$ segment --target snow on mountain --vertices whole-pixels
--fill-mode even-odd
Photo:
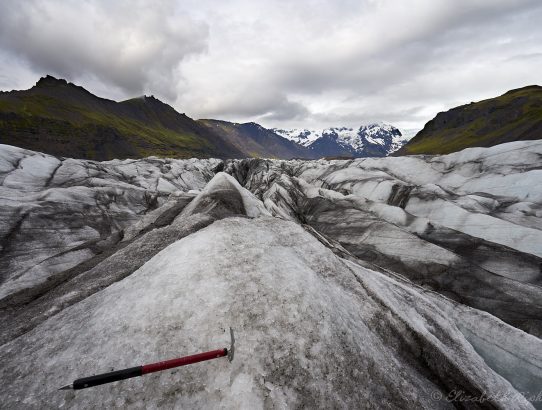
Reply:
[[[537,396],[542,389],[542,272],[541,172],[542,141],[521,141],[488,148],[471,149],[444,156],[365,158],[351,161],[209,160],[145,160],[102,163],[61,159],[0,145],[0,182],[2,247],[0,263],[16,267],[27,259],[41,264],[41,248],[69,249],[97,217],[105,246],[74,267],[51,274],[52,281],[21,270],[27,279],[15,296],[1,299],[0,398],[5,408],[158,408],[352,408],[381,407],[415,409],[455,408],[460,406],[525,409],[542,408]],[[59,387],[79,377],[228,346],[228,326],[236,330],[236,354],[233,363],[220,359],[80,391],[56,391]],[[142,186],[158,195],[154,206],[147,206],[139,193]],[[0,275],[0,290],[11,289],[16,276]],[[105,194],[118,196],[105,202]]]
[[[375,124],[363,125],[358,129],[346,127],[335,127],[319,130],[297,129],[284,130],[275,128],[273,131],[281,136],[313,150],[316,155],[325,156],[341,156],[345,155],[355,157],[380,156],[386,156],[397,150],[407,142],[398,129],[390,125],[381,123],[373,123]]]
[[[317,131],[313,130],[312,131],[307,129],[297,128],[287,130],[275,128],[271,130],[283,137],[295,142],[306,147],[310,146],[312,143],[321,137],[324,130]]]

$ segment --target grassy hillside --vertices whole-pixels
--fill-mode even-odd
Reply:
[[[394,155],[425,154],[445,154],[461,150],[470,147],[487,147],[510,141],[537,139],[542,138],[542,87],[534,85],[510,91],[501,96],[454,108],[446,112],[440,113],[432,120],[428,122],[419,133]]]
[[[0,93],[0,143],[17,146],[60,156],[101,160],[117,158],[156,156],[178,158],[201,157],[211,157],[228,158],[245,156],[242,152],[205,126],[176,111],[171,107],[152,97],[144,97],[118,102],[97,97],[84,89],[73,84],[47,76],[29,90]]]

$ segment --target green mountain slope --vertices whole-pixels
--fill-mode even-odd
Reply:
[[[241,124],[218,120],[206,119],[199,121],[231,143],[238,149],[245,152],[247,157],[258,157],[288,159],[297,158],[311,159],[315,157],[312,151],[285,138],[280,136],[271,130],[265,128],[253,122]]]
[[[403,147],[392,155],[427,154],[445,154],[461,150],[470,147],[487,147],[510,141],[537,139],[542,138],[542,87],[534,85],[510,91],[498,97],[457,107],[445,112],[439,113],[433,120],[429,121],[421,131]]]
[[[48,75],[40,80],[30,90],[5,92],[0,92],[0,143],[12,145],[60,156],[100,160],[118,158],[155,156],[178,158],[201,157],[236,158],[247,156],[243,152],[204,125],[176,111],[170,106],[152,97],[143,97],[117,102],[97,97],[83,88]]]

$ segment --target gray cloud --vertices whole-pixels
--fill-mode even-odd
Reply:
[[[295,120],[300,121],[306,121],[309,115],[309,110],[302,104],[298,102],[292,102],[285,98],[283,99],[282,104],[275,106],[269,111],[262,115],[260,113],[260,119],[268,121],[277,121],[279,122]]]
[[[502,56],[539,51],[542,38],[539,23],[542,13],[539,1],[474,1],[416,0],[411,2],[393,1],[378,1],[329,3],[308,1],[274,5],[267,2],[258,2],[259,10],[254,10],[244,1],[234,2],[212,18],[211,31],[222,35],[211,37],[211,54],[185,68],[193,78],[197,71],[206,79],[215,78],[214,73],[220,71],[219,80],[198,84],[199,93],[195,96],[186,95],[178,103],[195,108],[195,112],[210,112],[215,116],[231,116],[237,119],[256,119],[267,125],[283,126],[287,123],[298,126],[306,126],[355,125],[368,119],[392,122],[404,128],[420,128],[438,112],[460,104],[497,95],[513,88],[540,81],[541,64],[519,62],[501,65]],[[286,118],[269,116],[255,108],[248,117],[233,108],[244,105],[237,99],[229,100],[224,110],[213,104],[199,105],[206,88],[226,93],[248,82],[258,82],[259,99],[266,98],[271,105],[278,103],[273,96],[281,92],[290,102],[301,104],[307,111],[303,115]],[[225,16],[248,7],[248,11],[224,24]],[[235,51],[233,57],[216,50]],[[250,91],[244,97],[251,100]]]
[[[208,34],[208,26],[178,12],[175,1],[161,1],[149,3],[142,1],[124,1],[112,2],[103,0],[89,1],[46,1],[32,0],[23,2],[3,1],[0,10],[0,44],[3,50],[28,61],[35,71],[55,74],[75,81],[84,77],[115,86],[130,94],[140,94],[146,90],[152,90],[168,99],[175,99],[177,91],[175,85],[178,65],[188,55],[205,51]]]
[[[529,60],[542,59],[542,52],[536,52],[538,53],[534,53],[522,54],[514,55],[502,60],[505,62],[515,61],[520,60]]]
[[[11,57],[13,64],[3,64],[0,73],[0,85],[26,83],[34,74],[48,72],[66,77],[110,98],[130,97],[145,91],[164,98],[180,110],[198,118],[211,117],[235,121],[257,121],[266,126],[297,126],[316,127],[338,125],[356,126],[366,121],[386,121],[405,129],[419,129],[438,112],[457,105],[495,96],[510,89],[541,82],[542,4],[537,0],[339,0],[266,1],[232,0],[225,2],[206,0],[114,2],[95,0],[68,2],[32,0],[28,2],[3,2],[0,6],[0,63]]]
[[[424,116],[423,112],[424,108],[422,105],[417,107],[411,107],[407,109],[395,111],[385,109],[381,110],[376,107],[366,109],[362,112],[354,111],[340,113],[330,112],[326,112],[314,113],[313,116],[319,123],[339,124],[361,124],[381,121],[385,118],[385,122],[395,123],[405,118],[412,118],[418,120],[423,120]]]
[[[201,105],[198,108],[212,117],[220,117],[224,116],[242,118],[266,118],[270,120],[280,120],[278,121],[306,118],[309,112],[305,106],[301,103],[289,100],[286,94],[276,91],[271,88],[267,88],[267,84],[253,83],[247,79],[244,83],[241,83],[236,86],[224,91],[218,95],[213,91],[208,91],[207,95],[198,95],[195,99],[199,101]]]
[[[475,62],[487,61],[499,57],[502,52],[508,53],[520,44],[524,47],[538,47],[534,41],[529,45],[523,41],[535,32],[538,39],[542,38],[535,15],[542,16],[540,6],[534,1],[461,2],[435,1],[429,2],[419,1],[409,4],[413,7],[398,7],[401,13],[384,10],[375,12],[367,22],[366,16],[361,16],[345,32],[318,45],[318,49],[310,49],[285,60],[274,70],[278,86],[292,92],[317,94],[330,90],[340,89],[365,95],[380,94],[386,89],[417,81],[423,88],[424,75],[439,72],[443,74],[441,80],[448,81],[453,78],[453,70],[461,71],[465,65]],[[341,39],[348,52],[334,52]],[[488,63],[484,68],[489,75],[493,69]],[[509,44],[496,44],[503,39],[509,40]]]

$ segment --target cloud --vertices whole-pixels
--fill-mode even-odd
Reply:
[[[542,12],[540,2],[498,0],[490,2],[478,0],[350,1],[249,2],[238,0],[225,3],[216,9],[213,2],[199,2],[197,6],[210,24],[211,35],[208,53],[183,65],[183,71],[196,90],[181,95],[178,104],[192,109],[197,113],[238,120],[261,120],[265,126],[283,126],[287,123],[297,126],[312,126],[349,125],[354,126],[368,119],[390,121],[407,128],[420,128],[439,111],[474,100],[495,96],[509,89],[540,81],[539,70],[532,64],[500,64],[504,56],[538,51],[542,36],[538,27]],[[292,115],[266,115],[274,103],[278,112],[288,110],[287,101],[296,103],[291,108]],[[293,108],[303,106],[301,115]]]
[[[177,66],[187,56],[205,51],[208,37],[208,28],[205,23],[197,21],[179,12],[174,1],[161,1],[150,3],[142,1],[42,1],[32,0],[23,2],[7,0],[0,7],[0,44],[3,49],[29,62],[35,71],[55,74],[75,81],[83,77],[88,77],[120,88],[129,94],[140,94],[147,90],[152,90],[168,99],[176,99]]]
[[[353,111],[338,113],[325,111],[323,112],[313,113],[313,117],[322,123],[345,124],[354,124],[371,123],[381,121],[392,123],[403,120],[405,118],[412,118],[420,120],[424,118],[424,111],[425,107],[421,106],[417,106],[402,110],[395,111],[381,110],[369,107],[361,112],[357,111]]]
[[[540,52],[534,52],[536,53],[520,54],[514,55],[503,60],[505,62],[507,62],[519,60],[529,60],[542,59],[542,53]]]
[[[189,97],[194,102],[187,104],[193,109],[204,113],[205,117],[221,118],[225,116],[231,118],[239,118],[257,120],[283,121],[288,120],[302,120],[307,118],[309,112],[303,104],[292,100],[285,94],[274,89],[266,83],[247,78],[225,89],[218,84],[209,90],[208,84],[203,84],[195,90],[193,95]]]
[[[282,104],[274,106],[273,109],[262,115],[260,113],[260,118],[264,121],[277,121],[279,122],[295,120],[300,121],[304,121],[308,118],[309,114],[309,110],[302,104],[294,101],[290,101],[286,98],[283,99]]]
[[[145,92],[166,99],[180,111],[197,118],[216,118],[234,121],[256,121],[270,127],[306,126],[311,128],[342,125],[355,126],[368,121],[387,121],[403,129],[419,129],[438,112],[462,104],[498,95],[510,89],[541,82],[542,62],[540,57],[542,5],[538,0],[340,0],[333,1],[313,0],[232,0],[225,2],[206,0],[111,2],[96,0],[61,2],[31,0],[27,2],[3,2],[0,6],[0,58],[7,53],[13,57],[13,70],[9,64],[0,69],[0,85],[29,78],[28,70],[41,74],[48,72],[66,77],[106,96],[130,97]],[[31,67],[25,71],[17,67]]]

